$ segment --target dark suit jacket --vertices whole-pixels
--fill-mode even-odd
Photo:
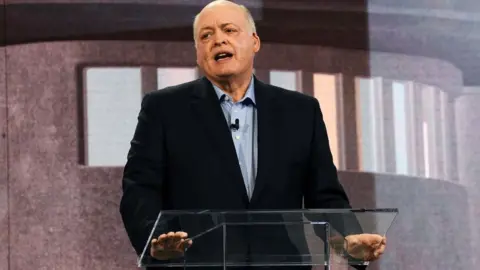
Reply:
[[[350,208],[349,201],[337,178],[337,172],[333,162],[326,131],[318,101],[312,97],[263,83],[254,77],[254,82],[258,121],[258,169],[252,200],[248,199],[230,131],[211,83],[205,77],[194,81],[149,93],[143,99],[123,178],[123,193],[120,210],[127,233],[137,253],[141,253],[154,223],[160,211],[169,209],[182,210],[203,209],[222,210],[291,209],[301,209],[303,198],[305,208]],[[279,232],[271,232],[268,239],[269,230],[258,228],[255,238],[257,243],[241,244],[246,238],[245,232],[238,232],[234,249],[241,254],[260,252],[266,248],[284,254],[294,254],[302,251],[290,243],[275,242]],[[190,254],[197,252],[198,256],[206,256],[215,252],[204,253],[200,250],[194,250],[194,245]]]

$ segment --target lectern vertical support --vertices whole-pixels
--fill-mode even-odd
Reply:
[[[227,234],[227,230],[225,222],[222,227],[223,233],[223,269],[226,270],[227,260],[226,256],[227,252],[226,247],[227,249],[227,242],[226,244],[227,239],[226,238]]]
[[[324,226],[325,226],[325,239],[324,243],[325,259],[325,270],[329,270],[331,269],[330,266],[330,246],[328,240],[330,237],[330,225],[327,221]]]

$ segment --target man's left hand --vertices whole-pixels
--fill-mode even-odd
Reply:
[[[348,235],[345,239],[344,246],[344,250],[353,258],[365,261],[373,261],[378,259],[383,253],[385,249],[386,245],[386,237],[376,234],[357,234],[353,235]]]

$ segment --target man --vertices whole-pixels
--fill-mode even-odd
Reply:
[[[346,195],[337,178],[337,172],[332,160],[327,135],[318,102],[315,98],[262,83],[253,74],[254,55],[260,50],[260,39],[256,32],[254,21],[246,8],[228,1],[214,1],[205,7],[195,19],[193,27],[198,66],[203,70],[205,77],[191,82],[147,94],[143,99],[137,127],[132,142],[124,172],[123,193],[120,209],[128,235],[137,253],[141,254],[158,215],[163,210],[211,209],[216,210],[301,209],[303,200],[306,208],[351,208]],[[218,251],[194,248],[198,244],[186,239],[189,232],[182,229],[153,237],[150,243],[150,255],[157,260],[169,260],[182,257],[184,248],[191,247],[189,254],[197,254],[199,258],[213,254]],[[379,235],[353,234],[346,237],[343,244],[347,254],[354,257],[374,261],[384,252],[385,239]],[[269,241],[245,242],[238,236],[234,242],[239,251],[247,254],[272,249],[276,252],[298,252],[289,242],[271,237]]]

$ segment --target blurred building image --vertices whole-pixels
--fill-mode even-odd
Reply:
[[[399,208],[400,214],[389,231],[386,254],[370,269],[475,269],[480,262],[480,76],[480,3],[472,0],[446,1],[419,0],[413,1],[349,1],[243,0],[257,21],[258,33],[263,43],[255,65],[255,75],[263,81],[314,96],[319,100],[330,138],[330,145],[339,174],[355,208]],[[123,167],[136,123],[142,94],[195,79],[203,75],[196,67],[192,33],[193,17],[209,0],[76,1],[3,0],[0,14],[3,42],[0,52],[0,240],[5,245],[0,250],[0,269],[135,269],[136,257],[129,243],[118,213]]]

